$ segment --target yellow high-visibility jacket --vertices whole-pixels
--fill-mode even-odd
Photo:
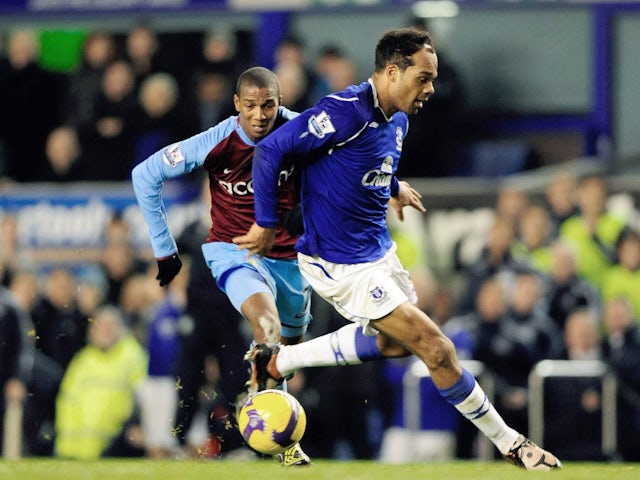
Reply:
[[[604,213],[598,218],[596,226],[596,235],[602,245],[595,241],[581,217],[576,215],[564,221],[560,227],[560,237],[573,245],[576,250],[576,263],[578,274],[601,290],[604,274],[612,265],[611,260],[602,252],[602,247],[615,251],[615,245],[618,238],[625,226],[624,220],[609,213]]]
[[[99,458],[105,449],[118,434],[133,412],[136,400],[136,390],[146,378],[148,360],[146,351],[132,336],[125,336],[106,352],[88,344],[74,356],[65,373],[56,401],[55,430],[56,428],[55,451],[59,457],[89,460]]]

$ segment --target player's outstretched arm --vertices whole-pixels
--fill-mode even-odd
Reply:
[[[176,243],[169,230],[165,205],[161,194],[165,180],[180,177],[203,165],[205,159],[213,147],[232,130],[236,119],[229,119],[206,131],[182,141],[163,148],[156,152],[133,168],[131,175],[134,192],[142,214],[148,229],[152,247],[158,266],[158,273],[157,278],[161,286],[168,285],[179,272],[182,266]]]
[[[257,255],[261,257],[265,256],[271,249],[273,245],[275,237],[276,228],[268,228],[262,227],[254,223],[246,234],[244,235],[233,238],[233,242],[241,249],[244,249],[248,251],[248,255]]]
[[[391,197],[389,202],[391,206],[396,212],[399,220],[404,221],[403,208],[406,206],[410,206],[421,212],[426,212],[426,209],[421,201],[422,195],[405,181],[400,181],[398,194],[395,197]]]

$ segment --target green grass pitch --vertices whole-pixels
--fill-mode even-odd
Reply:
[[[316,460],[310,467],[292,468],[283,468],[277,462],[268,460],[255,461],[205,460],[188,461],[128,460],[103,460],[96,462],[74,462],[51,459],[25,459],[18,461],[0,461],[0,479],[23,480],[225,480],[374,480],[509,480],[550,478],[554,480],[636,480],[640,479],[640,464],[620,463],[593,463],[565,462],[564,469],[550,472],[527,472],[500,461],[492,462],[466,461],[404,465],[390,465],[372,461],[342,461]]]

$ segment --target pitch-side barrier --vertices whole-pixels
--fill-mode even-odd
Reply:
[[[614,456],[617,450],[617,381],[614,373],[610,371],[604,362],[597,360],[543,360],[535,365],[529,376],[529,407],[528,411],[529,419],[529,438],[538,444],[543,445],[545,422],[545,380],[551,378],[574,378],[578,377],[599,379],[601,384],[602,435],[601,440],[602,453],[607,456]]]

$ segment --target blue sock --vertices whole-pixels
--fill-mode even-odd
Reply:
[[[355,334],[355,341],[356,353],[359,359],[364,362],[371,360],[381,359],[384,357],[377,346],[376,335],[372,336],[364,335],[362,327],[358,327]]]
[[[466,399],[471,393],[475,386],[476,382],[475,377],[463,367],[461,378],[455,384],[448,388],[442,389],[438,389],[439,393],[452,405],[457,405]]]

